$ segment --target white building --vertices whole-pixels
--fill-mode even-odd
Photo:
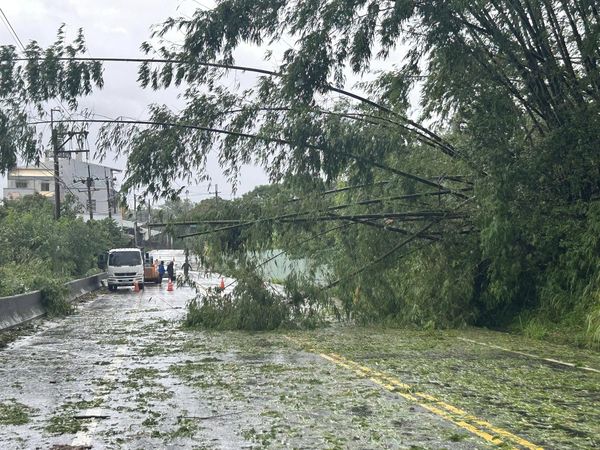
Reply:
[[[90,216],[90,207],[94,219],[100,220],[109,216],[109,203],[110,205],[110,215],[116,220],[120,220],[120,216],[117,201],[117,196],[114,184],[114,176],[119,170],[105,166],[84,161],[78,158],[59,158],[60,197],[62,203],[71,194],[83,211],[82,217],[87,220]],[[3,189],[3,198],[10,200],[17,199],[37,193],[54,200],[53,160],[41,161],[38,167],[19,167],[9,170],[7,177],[8,186]],[[91,205],[88,204],[88,176],[90,180],[89,192],[91,196]]]

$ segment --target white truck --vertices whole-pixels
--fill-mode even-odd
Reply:
[[[144,264],[142,251],[137,248],[120,248],[109,250],[107,254],[98,255],[98,266],[102,269],[107,271],[107,283],[109,291],[116,291],[119,286],[134,286],[136,281],[140,289],[144,289]]]

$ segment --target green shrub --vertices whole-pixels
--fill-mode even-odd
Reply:
[[[73,313],[74,309],[73,305],[67,300],[68,289],[62,280],[45,279],[40,281],[39,289],[40,289],[42,297],[42,303],[44,306],[48,315],[52,317],[68,315]]]
[[[538,291],[536,299],[518,319],[522,322],[515,327],[529,336],[556,340],[577,345],[600,347],[600,205],[574,205],[566,209],[573,215],[577,214],[578,221],[565,221],[558,226],[549,227],[548,239],[553,242],[552,249],[556,254],[554,258],[544,262],[544,271],[538,275]]]
[[[248,275],[238,279],[236,286],[231,293],[225,294],[218,290],[211,290],[201,298],[197,298],[189,302],[185,325],[189,327],[223,330],[245,330],[252,331],[273,330],[289,323],[290,312],[289,308],[285,303],[283,297],[275,294],[265,286],[262,280],[256,275]]]
[[[52,203],[46,198],[39,196],[29,196],[17,201],[7,201],[4,206],[0,206],[0,222],[3,232],[0,236],[0,266],[15,264],[30,265],[42,260],[45,266],[41,269],[70,279],[80,277],[96,267],[96,255],[110,248],[125,246],[129,240],[122,232],[115,221],[108,219],[84,222],[73,213],[66,210],[59,221],[53,219]]]
[[[66,299],[67,289],[64,285],[66,281],[97,272],[96,263],[96,255],[111,247],[121,247],[127,244],[128,239],[121,231],[116,223],[109,219],[83,222],[69,206],[69,202],[65,202],[65,209],[60,220],[54,220],[52,203],[44,197],[36,195],[13,201],[7,201],[0,208],[0,226],[3,231],[0,235],[0,297],[16,295],[37,290],[42,292],[43,302],[49,315],[64,315],[72,312],[73,308]]]
[[[291,319],[299,328],[313,329],[326,323],[326,319],[332,305],[330,293],[308,276],[303,276],[293,272],[283,281],[284,294],[290,309]]]
[[[57,280],[63,283],[67,280],[61,276],[55,275],[51,269],[50,264],[38,258],[35,258],[26,263],[22,263],[8,262],[0,266],[0,296],[8,296],[21,294],[40,289],[53,280]]]
[[[64,285],[68,278],[55,275],[50,268],[48,263],[35,258],[28,264],[20,264],[10,263],[0,266],[0,296],[9,296],[23,294],[29,292],[40,290],[42,297],[42,302],[47,311],[50,316],[57,316],[66,315],[72,313],[73,308],[66,298],[69,289]]]
[[[595,308],[591,310],[587,317],[587,331],[586,335],[588,342],[590,346],[596,348],[600,348],[600,303],[598,303]]]
[[[523,326],[522,332],[526,336],[533,339],[541,339],[545,338],[548,334],[547,324],[543,322],[538,318],[535,317],[528,320]]]

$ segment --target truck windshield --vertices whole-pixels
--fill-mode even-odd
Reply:
[[[108,265],[111,266],[132,266],[141,264],[141,259],[140,252],[132,251],[125,251],[121,252],[116,252],[110,253]]]

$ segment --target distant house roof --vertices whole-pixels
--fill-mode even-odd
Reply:
[[[37,167],[33,166],[27,167],[17,167],[10,169],[8,175],[16,177],[53,177],[53,170],[49,168],[53,163],[49,161],[42,165],[43,167]],[[95,166],[107,169],[113,172],[122,172],[123,170],[114,168],[93,162],[81,161],[73,159],[72,161],[76,161],[78,163],[87,164],[91,166]]]
[[[50,170],[43,168],[38,168],[32,167],[30,168],[16,168],[9,170],[8,175],[12,177],[35,177],[52,178],[54,173]]]

